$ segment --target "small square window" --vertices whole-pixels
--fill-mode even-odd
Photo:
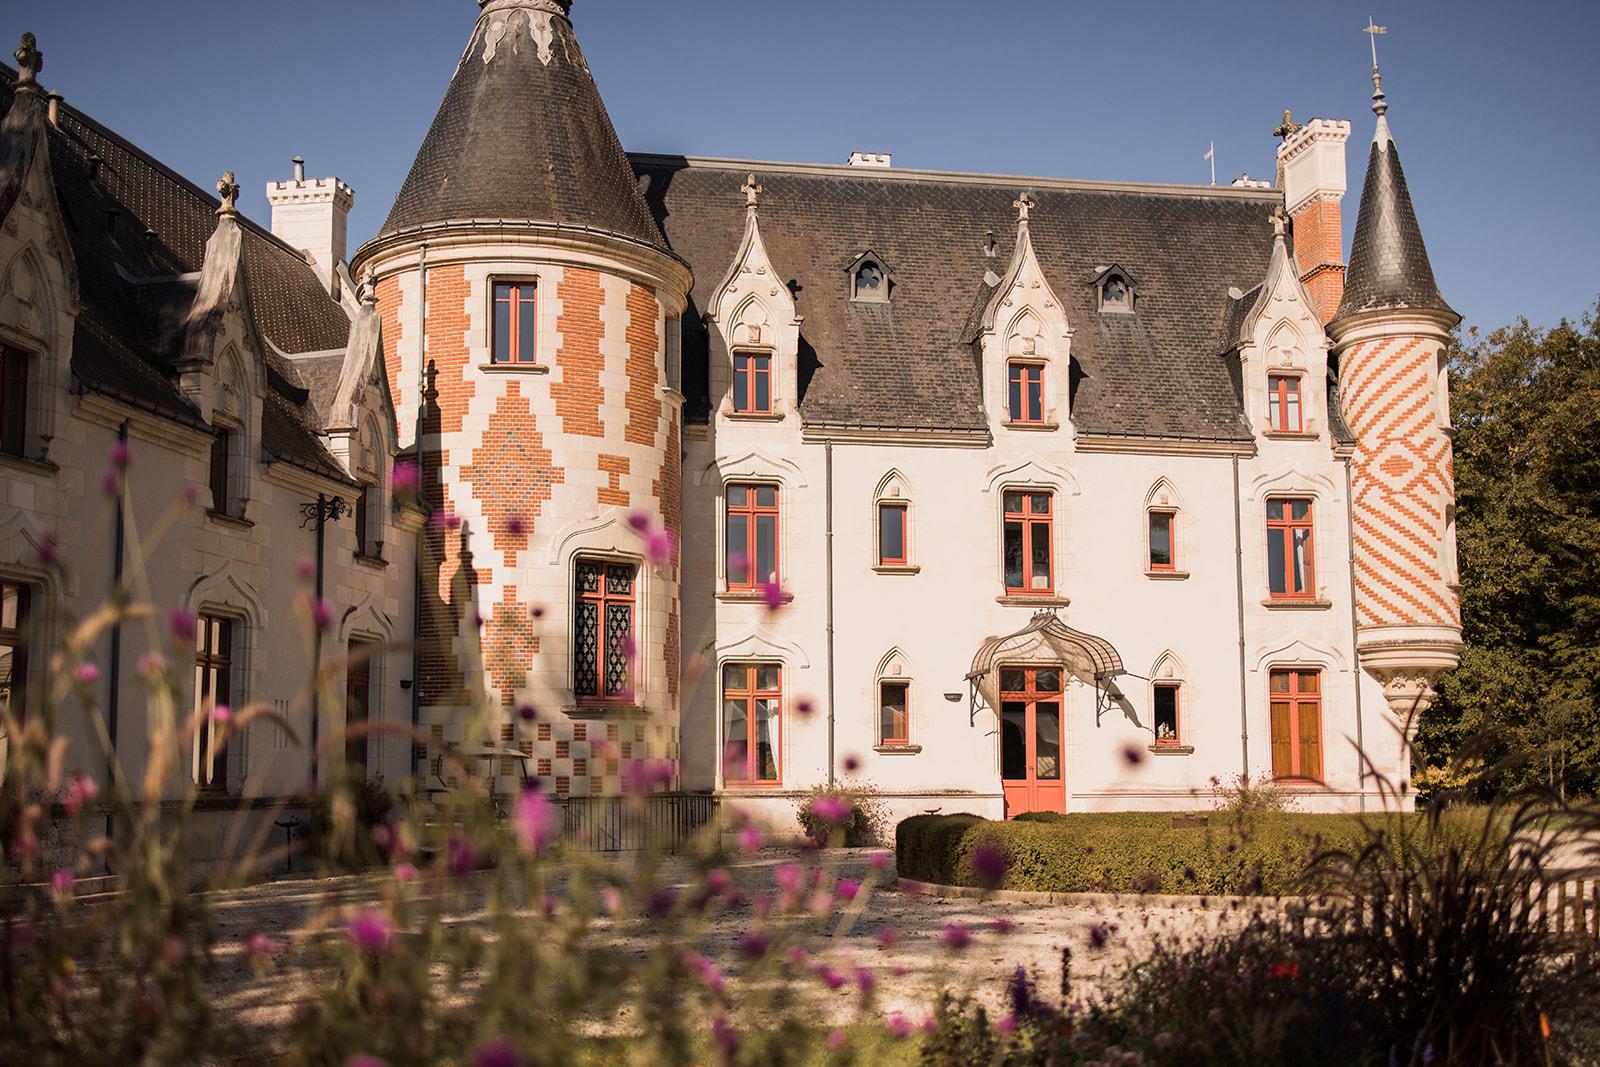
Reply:
[[[1036,364],[1012,362],[1008,369],[1008,410],[1010,421],[1015,423],[1034,424],[1043,422],[1043,387],[1042,382],[1043,366]]]

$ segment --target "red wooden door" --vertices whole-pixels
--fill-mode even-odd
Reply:
[[[1062,671],[1055,667],[1001,668],[1001,710],[1002,782],[1007,818],[1031,811],[1064,812],[1065,792],[1063,773]]]

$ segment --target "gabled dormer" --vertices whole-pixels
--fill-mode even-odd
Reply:
[[[861,304],[890,304],[894,284],[893,276],[884,259],[875,252],[868,250],[857,257],[847,269],[847,284],[851,302]]]
[[[360,287],[349,339],[332,402],[324,416],[324,431],[331,453],[357,485],[352,518],[356,557],[371,561],[382,561],[390,511],[392,465],[398,438],[397,417],[383,361],[381,323],[373,280],[369,273]]]
[[[1045,276],[1031,239],[1030,216],[1036,204],[1031,195],[1024,193],[1014,204],[1019,213],[1017,242],[1010,264],[982,313],[979,330],[986,409],[991,424],[1001,433],[1051,431],[1066,427],[1070,421],[1069,394],[1072,331],[1062,303]]]
[[[1090,283],[1094,298],[1094,305],[1101,314],[1130,314],[1136,310],[1137,295],[1133,275],[1120,265],[1115,263],[1098,269]]]
[[[758,215],[761,187],[752,173],[743,187],[747,214],[744,234],[733,261],[708,303],[707,319],[723,342],[720,354],[714,344],[709,377],[710,394],[718,421],[777,421],[798,417],[798,355],[800,322],[793,296],[774,265],[761,236]]]
[[[1241,299],[1250,303],[1243,315],[1231,318],[1239,324],[1233,337],[1227,339],[1238,353],[1246,418],[1258,438],[1284,440],[1326,440],[1329,426],[1328,395],[1328,344],[1317,309],[1300,277],[1299,266],[1287,248],[1284,233],[1285,219],[1281,212],[1273,216],[1274,245],[1263,284]]]

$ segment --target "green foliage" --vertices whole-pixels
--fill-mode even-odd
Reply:
[[[1365,821],[1360,816],[1218,812],[1199,821],[1164,813],[1042,814],[996,823],[968,815],[924,815],[905,820],[897,830],[898,871],[904,877],[942,884],[980,886],[973,860],[980,845],[996,846],[1012,863],[999,889],[1054,892],[1128,892],[1213,895],[1297,893],[1317,887],[1305,879],[1311,860],[1321,850],[1358,848],[1375,827],[1394,827],[1419,820],[1419,816],[1381,816]],[[1483,825],[1481,816],[1465,813],[1449,816],[1440,832],[1441,840],[1468,837]]]
[[[823,847],[842,845],[853,847],[882,844],[886,841],[888,817],[880,800],[872,790],[860,788],[846,789],[813,786],[797,805],[796,816],[805,835]],[[842,827],[820,816],[814,808],[816,800],[823,797],[836,798],[849,806],[850,818]]]
[[[1580,322],[1540,331],[1523,320],[1481,339],[1474,335],[1452,349],[1450,362],[1464,637],[1467,645],[1460,667],[1442,680],[1439,699],[1420,720],[1418,785],[1455,790],[1486,766],[1498,772],[1489,788],[1508,789],[1540,783],[1563,793],[1600,789],[1600,315],[1592,311]]]

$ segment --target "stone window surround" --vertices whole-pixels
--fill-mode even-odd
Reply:
[[[503,372],[549,373],[549,363],[540,359],[543,338],[539,320],[544,308],[542,292],[543,279],[538,271],[514,271],[502,274],[491,271],[484,279],[484,301],[486,308],[486,317],[484,321],[484,352],[488,355],[481,369]],[[533,359],[526,361],[495,361],[495,329],[496,289],[501,284],[533,286],[534,292],[534,318]],[[519,310],[513,300],[512,332],[515,333]]]
[[[653,632],[649,626],[649,602],[654,592],[652,573],[641,556],[625,552],[578,547],[568,555],[566,571],[567,619],[566,635],[568,641],[564,680],[566,692],[571,698],[568,711],[634,710],[642,708],[644,695],[651,680],[651,657],[646,654]],[[601,697],[579,697],[576,692],[576,642],[572,639],[578,613],[577,568],[580,561],[626,564],[634,567],[635,579],[633,594],[633,636],[636,652],[632,668],[633,701]]]

